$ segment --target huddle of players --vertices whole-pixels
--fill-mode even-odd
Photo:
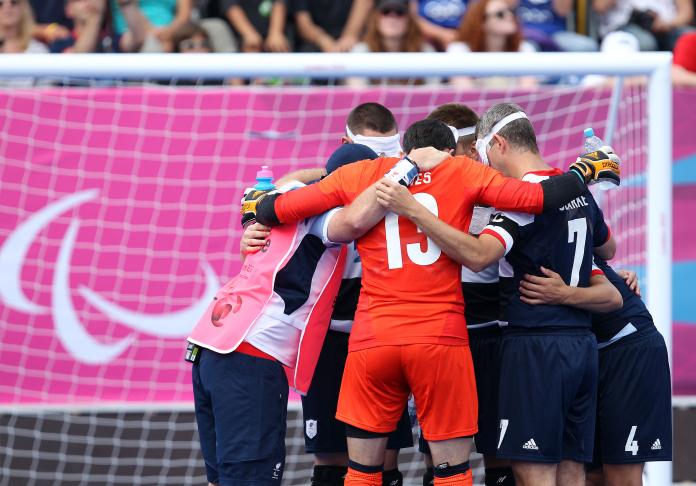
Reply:
[[[481,236],[477,239],[445,224],[429,211],[418,214],[425,196],[413,198],[403,186],[386,184],[375,192],[383,206],[413,221],[428,237],[425,259],[437,244],[451,259],[480,271],[461,267],[461,286],[478,393],[478,419],[477,450],[485,455],[487,484],[558,484],[584,484],[583,463],[591,463],[597,413],[595,456],[603,466],[607,484],[639,484],[644,461],[671,459],[671,420],[669,372],[664,344],[641,300],[603,260],[596,259],[595,270],[590,271],[592,250],[607,259],[614,255],[609,231],[589,191],[541,216],[502,212],[494,216],[483,231],[472,222],[468,230]],[[316,455],[312,484],[325,485],[343,484],[348,462],[345,425],[334,417],[348,350],[348,339],[360,292],[361,262],[352,245],[331,323],[309,393],[302,399],[307,451]],[[445,152],[479,158],[473,143],[477,136],[484,141],[482,158],[504,174],[536,183],[558,173],[548,170],[539,156],[533,128],[515,104],[494,105],[480,120],[464,105],[449,104],[439,107],[427,118],[448,124],[425,123],[407,149],[432,146]],[[393,115],[381,105],[370,103],[356,107],[347,120],[350,142],[376,147],[380,155],[399,156],[398,133]],[[396,461],[398,449],[412,445],[402,402],[400,425],[389,439],[389,453],[377,464],[362,464],[371,452],[351,454],[352,484],[373,484],[377,475],[383,484],[401,484]],[[449,445],[462,448],[464,461],[439,461],[425,473],[424,483],[451,484],[471,484],[466,442],[454,442]],[[356,420],[346,416],[352,441],[386,442],[386,432],[355,427]],[[471,403],[477,391],[450,389],[446,393],[465,394]],[[246,238],[249,252],[263,239]],[[590,325],[599,344],[599,382],[597,378],[597,347]],[[413,182],[424,184],[430,172]],[[428,453],[427,442],[421,439],[421,450]],[[430,434],[431,443],[446,442]],[[465,413],[476,415],[476,404]],[[609,312],[589,314],[585,309]]]

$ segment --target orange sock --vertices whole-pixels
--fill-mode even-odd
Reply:
[[[344,480],[344,486],[382,486],[382,472],[378,471],[373,473],[367,473],[355,470],[350,467],[349,466],[347,474]]]
[[[439,477],[435,476],[434,481],[435,486],[473,486],[473,479],[471,470],[469,470],[464,473],[461,473],[446,477]]]

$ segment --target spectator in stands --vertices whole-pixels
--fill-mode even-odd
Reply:
[[[291,49],[286,33],[286,24],[287,10],[285,0],[264,0],[260,2],[256,0],[223,0],[225,15],[234,29],[240,44],[240,50],[244,52],[287,52]]]
[[[459,28],[457,39],[448,46],[447,52],[463,53],[474,52],[534,52],[535,48],[523,39],[519,20],[506,0],[478,0],[470,4]],[[472,88],[482,83],[487,87],[505,87],[511,84],[526,88],[535,87],[539,82],[533,77],[509,78],[487,78],[483,80],[475,81],[468,77],[453,77],[452,83],[463,88]]]
[[[65,7],[66,11],[66,17],[72,21],[73,29],[69,37],[58,39],[49,44],[49,50],[53,53],[79,53],[100,52],[102,49],[99,41],[101,29],[103,22],[106,4],[106,0],[67,0]]]
[[[691,0],[593,0],[593,9],[600,14],[599,33],[602,38],[612,31],[621,30],[631,33],[638,39],[641,51],[672,50],[679,36],[690,29],[689,24],[694,18],[694,8]]]
[[[672,74],[673,81],[675,85],[696,87],[696,32],[690,32],[681,36],[676,43],[674,50],[674,56]]]
[[[192,9],[192,0],[111,0],[113,17],[114,29],[117,36],[119,49],[123,52],[152,52],[171,51],[173,34],[180,27],[190,21],[190,17]]]
[[[45,53],[49,51],[46,46],[32,37],[35,23],[32,11],[28,0],[0,0],[0,51],[4,53]]]
[[[525,39],[529,42],[534,44],[538,51],[562,51],[575,52],[598,51],[598,44],[594,39],[567,30],[567,15],[573,10],[574,0],[509,0],[510,5],[515,8],[522,25]]]
[[[373,5],[373,0],[294,0],[292,10],[298,35],[300,40],[297,50],[301,52],[345,52],[350,51],[362,35],[362,30]]]
[[[33,35],[35,39],[48,45],[60,39],[65,39],[71,37],[72,22],[67,16],[65,10],[65,0],[29,0],[35,17],[35,23],[33,31]]]
[[[198,24],[190,22],[179,28],[174,34],[172,39],[173,47],[173,52],[178,53],[209,53],[213,52],[208,32]]]
[[[416,16],[419,25],[426,39],[436,45],[439,49],[444,50],[452,42],[456,40],[457,34],[457,30],[465,13],[469,0],[411,0],[411,11]]]
[[[425,42],[416,18],[409,10],[408,0],[379,0],[376,7],[371,13],[368,20],[367,31],[362,41],[353,47],[352,52],[364,53],[369,52],[435,52],[433,46]],[[377,84],[384,83],[396,84],[411,83],[422,84],[424,80],[394,80],[383,79],[372,81]],[[346,84],[354,86],[363,86],[369,83],[365,78],[349,78]],[[430,78],[425,81],[429,84],[439,84],[439,78]]]

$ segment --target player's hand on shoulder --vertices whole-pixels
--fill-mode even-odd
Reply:
[[[620,171],[621,159],[615,154],[610,146],[604,146],[599,150],[580,155],[570,167],[570,171],[574,172],[578,175],[588,184],[593,184],[599,182],[609,182],[617,186],[620,186]]]
[[[431,170],[441,163],[443,161],[452,156],[446,152],[437,149],[433,147],[414,148],[407,156],[416,163],[421,172]]]
[[[546,304],[551,305],[560,305],[564,304],[567,298],[568,287],[565,282],[559,274],[551,270],[544,267],[539,267],[543,276],[525,274],[524,277],[520,282],[519,290],[520,294],[520,300],[525,303],[532,305]]]
[[[377,195],[377,202],[386,209],[400,215],[404,215],[408,217],[412,212],[415,207],[419,204],[405,186],[387,178],[383,178],[378,182],[376,187]]]
[[[243,233],[240,243],[240,249],[243,254],[249,254],[257,252],[265,246],[267,239],[270,234],[270,228],[259,223],[253,223],[246,227]]]
[[[639,296],[641,295],[639,283],[637,273],[633,271],[629,270],[625,270],[617,270],[617,274],[624,280],[632,292]]]

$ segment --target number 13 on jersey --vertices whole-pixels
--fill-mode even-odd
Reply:
[[[385,215],[385,227],[388,265],[389,269],[398,269],[403,267],[403,261],[402,248],[399,227],[399,215],[390,212]],[[437,261],[441,254],[441,249],[428,237],[425,251],[422,250],[420,243],[411,243],[406,245],[406,252],[408,257],[413,263],[423,266],[429,265]],[[434,215],[438,217],[438,208],[436,200],[431,194],[425,193],[416,193],[413,197]],[[421,232],[420,227],[417,232]]]

